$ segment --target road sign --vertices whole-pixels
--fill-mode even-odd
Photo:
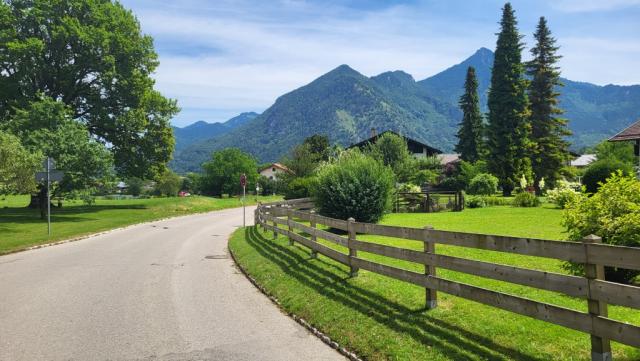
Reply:
[[[247,181],[245,173],[244,175],[243,173],[240,177],[240,184],[243,188],[246,187]]]
[[[62,181],[64,177],[64,173],[60,171],[54,170],[49,173],[49,180],[52,182],[60,182]],[[47,173],[46,171],[44,172],[38,172],[35,174],[35,178],[36,182],[46,182],[47,180]]]

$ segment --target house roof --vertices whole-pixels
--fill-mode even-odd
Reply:
[[[460,161],[460,154],[455,153],[447,154],[443,154],[445,153],[441,154],[436,155],[440,161],[441,164],[444,165]]]
[[[288,167],[287,167],[280,163],[273,163],[269,165],[269,166],[261,168],[259,171],[259,173],[265,170],[272,168],[278,168],[283,171],[287,172],[291,172]]]
[[[383,132],[382,132],[360,142],[351,145],[346,149],[356,148],[360,148],[370,143],[375,143],[379,137],[385,134],[389,133],[394,134],[403,138],[404,138],[407,143],[424,147],[433,153],[440,154],[443,152],[436,148],[430,146],[426,144],[397,133],[393,131],[388,130]]]
[[[617,141],[640,140],[640,119],[608,140],[613,142]]]
[[[571,167],[572,166],[579,167],[584,167],[597,160],[597,158],[595,154],[585,154],[580,156],[576,159],[570,162]]]

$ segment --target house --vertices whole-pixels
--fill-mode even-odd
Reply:
[[[438,149],[416,140],[412,139],[400,134],[396,133],[392,131],[386,131],[378,134],[375,128],[371,128],[371,135],[369,138],[358,143],[353,144],[346,149],[357,148],[362,149],[366,147],[370,144],[374,143],[383,135],[388,133],[397,135],[405,139],[409,152],[416,157],[422,157],[433,156],[437,154],[441,154],[443,152]]]
[[[291,173],[291,171],[285,166],[279,163],[273,163],[268,166],[263,168],[264,169],[259,170],[259,174],[269,179],[274,179],[280,174],[287,173]]]
[[[638,120],[608,140],[608,141],[612,142],[623,141],[635,141],[635,155],[640,157],[640,120]]]
[[[595,154],[584,154],[579,156],[575,159],[570,162],[570,165],[578,168],[582,168],[586,167],[590,164],[597,160],[597,158]]]

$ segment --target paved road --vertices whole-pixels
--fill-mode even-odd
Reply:
[[[242,209],[234,209],[140,225],[75,242],[0,257],[0,360],[305,360],[338,360],[342,357],[281,312],[265,297],[255,289],[235,267],[227,252],[227,236],[242,223]]]

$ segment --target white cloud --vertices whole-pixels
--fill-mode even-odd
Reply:
[[[561,11],[570,12],[584,12],[605,11],[618,10],[626,8],[640,6],[640,0],[556,0],[550,3],[555,8]]]
[[[156,75],[157,86],[164,94],[177,99],[183,110],[173,122],[182,126],[198,119],[217,121],[229,118],[241,111],[262,111],[272,104],[277,97],[305,84],[341,64],[347,64],[368,76],[391,70],[404,70],[419,79],[432,75],[461,61],[482,46],[493,48],[501,4],[483,5],[486,15],[458,15],[455,6],[444,3],[432,7],[428,4],[400,5],[367,10],[346,8],[331,2],[320,5],[309,1],[282,0],[277,2],[219,0],[212,2],[193,0],[174,2],[159,0],[124,0],[125,5],[132,8],[142,24],[143,31],[153,36],[160,55],[160,65]],[[563,75],[571,79],[601,83],[639,83],[640,75],[630,76],[628,69],[636,69],[631,60],[638,58],[637,42],[611,41],[606,38],[581,38],[565,30],[563,37],[558,36],[562,55]],[[580,8],[575,4],[583,4],[582,9],[594,8],[599,2],[589,0],[585,2],[560,0],[556,6],[563,11]],[[613,0],[619,6],[640,1]],[[534,29],[520,29],[530,36]]]

